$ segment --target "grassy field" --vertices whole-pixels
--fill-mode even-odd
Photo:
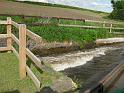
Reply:
[[[35,93],[36,91],[36,89],[34,85],[30,79],[29,78],[28,76],[25,80],[20,80],[19,78],[18,67],[18,63],[17,58],[13,55],[15,54],[5,53],[0,53],[0,93]]]
[[[55,17],[67,17],[88,19],[100,20],[104,19],[102,17],[109,15],[107,13],[97,12],[90,11],[83,9],[82,10],[76,9],[64,8],[56,7],[48,6],[38,5],[23,3],[18,2],[14,2],[6,0],[1,0],[0,5],[1,6],[0,10],[0,14],[12,14],[23,15],[36,16],[40,16]]]
[[[0,53],[0,93],[35,93],[37,90],[34,84],[31,79],[27,76],[24,80],[20,80],[19,77],[19,71],[18,73],[19,66],[18,68],[19,64],[18,59],[16,58],[14,54],[10,53]],[[42,73],[37,70],[32,64],[31,67],[31,68],[34,73],[38,78],[41,82],[42,83],[42,87],[49,86],[51,85],[52,81],[53,80],[54,80],[60,77],[62,75],[53,73],[49,72],[51,73],[46,72],[42,72]]]

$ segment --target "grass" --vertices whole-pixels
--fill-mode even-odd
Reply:
[[[15,54],[7,53],[0,53],[0,93],[34,93],[36,92],[36,88],[29,77],[26,77],[26,79],[22,80],[19,79],[18,64],[19,66],[17,59],[14,55]]]
[[[37,34],[41,36],[46,40],[50,42],[55,41],[59,41],[61,42],[66,41],[81,42],[88,42],[96,40],[98,38],[104,38],[111,37],[111,35],[110,35],[108,30],[104,29],[95,29],[97,30],[89,29],[85,29],[73,27],[72,28],[68,27],[64,27],[52,26],[43,26],[39,27],[29,27],[30,30]]]
[[[56,7],[65,8],[72,9],[81,10],[85,11],[83,10],[88,11],[90,11],[96,13],[105,13],[105,12],[98,11],[85,9],[78,7],[71,6],[58,4],[47,3],[39,2],[35,2],[27,1],[23,1],[11,0],[7,0],[10,1],[17,2],[24,3],[37,5],[44,6]],[[106,14],[107,14],[108,13],[106,13]]]
[[[19,77],[19,71],[18,73],[19,66],[18,68],[19,64],[18,60],[13,53],[0,53],[0,93],[35,93],[37,90],[34,84],[31,79],[27,76],[24,80],[20,80]],[[60,77],[61,76],[63,75],[59,73],[57,73],[41,72],[36,69],[32,64],[31,67],[30,67],[34,73],[38,78],[41,82],[42,83],[42,87],[49,86],[52,84],[53,80],[54,80]]]
[[[23,2],[25,3],[16,2],[12,2],[15,0],[1,0],[0,6],[1,5],[4,7],[0,8],[0,14],[16,15],[35,16],[51,17],[66,17],[71,18],[69,17],[73,18],[86,19],[102,20],[104,16],[106,16],[109,14],[107,13],[99,12],[86,9],[72,8],[74,7],[70,8],[65,6],[62,7],[61,5],[59,8],[59,5],[57,6],[53,4],[52,3],[50,7],[49,3],[48,6],[46,3],[45,5],[41,3]],[[5,7],[6,6],[8,7]]]

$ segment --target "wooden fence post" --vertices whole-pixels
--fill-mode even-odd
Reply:
[[[19,26],[19,69],[20,79],[22,79],[26,77],[26,25],[22,24]]]
[[[104,20],[103,27],[105,27],[105,22]]]
[[[75,20],[75,26],[77,24],[77,20]]]
[[[12,25],[11,17],[7,17],[7,35],[11,36],[11,30],[12,28],[11,23]],[[7,47],[10,51],[11,49],[12,43],[12,39],[13,38],[9,37],[7,39]]]
[[[110,34],[112,31],[112,26],[113,26],[111,22],[110,27]]]
[[[58,21],[59,25],[61,22],[61,20],[59,18]]]

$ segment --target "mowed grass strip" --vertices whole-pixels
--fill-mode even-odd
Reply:
[[[25,79],[21,80],[20,81],[19,74],[19,64],[18,60],[13,53],[0,53],[0,93],[36,93],[38,91],[33,82],[28,76]],[[32,63],[31,60],[28,60],[27,63],[33,72],[39,80],[40,80],[42,85],[41,88],[48,86],[50,86],[54,80],[58,79],[62,76],[64,75],[61,73],[55,72],[50,68],[48,68],[48,72],[43,72],[40,70],[36,69],[36,68],[33,64],[29,64]],[[50,69],[50,73],[49,71]]]
[[[19,77],[19,71],[18,73],[19,66],[18,68],[19,64],[18,60],[13,53],[0,53],[0,93],[34,93],[36,92],[36,88],[32,81],[29,77],[27,77],[23,80],[20,80]]]

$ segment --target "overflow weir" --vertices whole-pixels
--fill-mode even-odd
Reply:
[[[42,57],[42,60],[47,63],[47,62],[51,62],[50,63],[54,69],[54,70],[62,72],[73,79],[73,81],[77,83],[79,87],[76,91],[77,92],[71,92],[74,93],[110,93],[114,88],[113,84],[114,85],[115,84],[117,85],[115,81],[118,81],[118,83],[120,79],[118,79],[122,73],[124,69],[124,59],[123,61],[124,55],[124,43],[120,43],[122,44],[116,44],[93,49],[82,51],[74,52],[66,54],[54,56],[50,56]]]

